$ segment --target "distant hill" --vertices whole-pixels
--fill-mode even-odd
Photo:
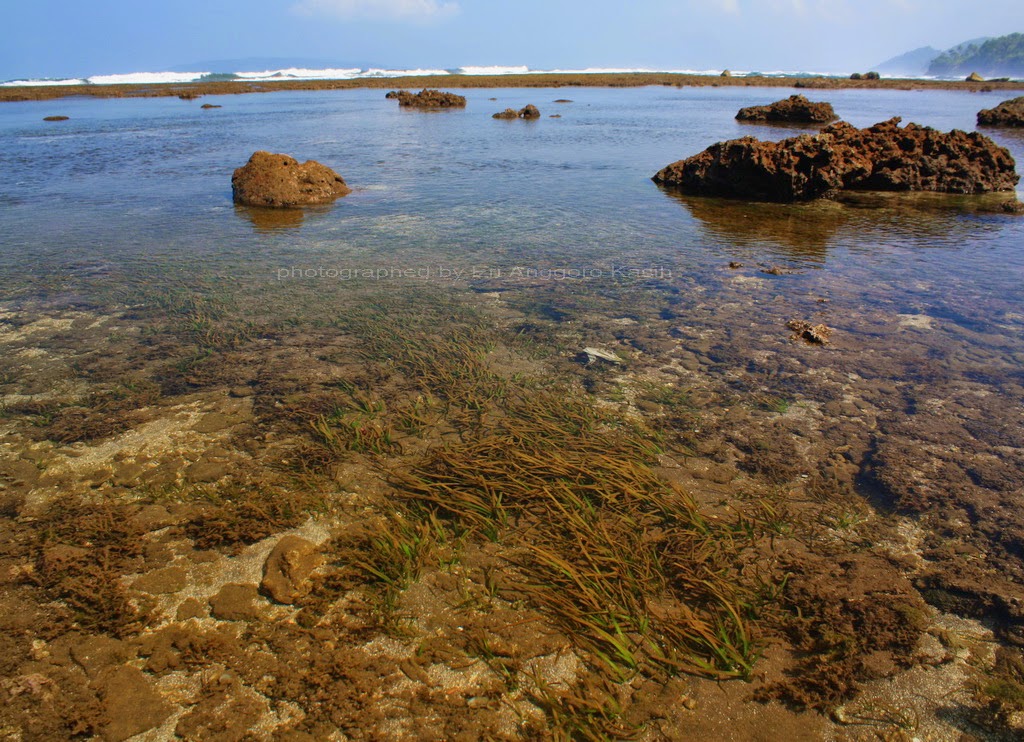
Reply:
[[[926,46],[911,51],[888,60],[871,68],[883,74],[897,76],[909,76],[913,77],[925,75],[929,66],[933,60],[940,56],[943,52],[930,46]]]
[[[940,76],[960,76],[976,72],[985,77],[1007,76],[1012,77],[1024,77],[1024,33],[1015,33],[1004,36],[965,43],[946,51],[931,61],[926,74]]]

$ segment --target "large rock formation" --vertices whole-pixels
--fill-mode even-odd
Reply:
[[[400,106],[422,108],[450,108],[466,106],[466,97],[457,94],[430,89],[425,89],[416,94],[405,90],[392,91],[387,94],[386,98],[398,100]]]
[[[981,134],[957,131],[946,133],[911,123],[900,129],[898,117],[861,130],[843,121],[832,124],[816,135],[804,135],[775,142],[763,142],[751,137],[717,143],[699,154],[665,167],[652,178],[655,182],[691,194],[783,202],[800,201],[832,196],[843,190],[910,191],[930,191],[965,194],[1013,190],[1019,179],[1011,153]]]
[[[747,107],[739,110],[735,118],[741,121],[760,121],[806,123],[826,123],[834,121],[837,117],[830,103],[824,102],[812,102],[802,95],[793,95],[787,99],[778,101],[768,105]]]
[[[993,109],[983,109],[977,115],[977,125],[985,126],[1024,127],[1024,95],[1001,103]]]
[[[351,192],[342,177],[330,168],[311,160],[301,164],[290,156],[257,150],[251,157],[246,165],[235,170],[232,179],[233,198],[236,203],[253,206],[286,208],[331,203],[336,199]]]

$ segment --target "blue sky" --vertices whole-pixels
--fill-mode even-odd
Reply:
[[[775,0],[475,0],[189,0],[144,2],[121,0],[38,0],[6,4],[7,32],[0,48],[0,78],[81,76],[139,71],[161,71],[192,62],[253,57],[304,57],[389,67],[452,67],[468,65],[527,65],[537,68],[626,67],[768,70],[863,71],[887,58],[926,44],[942,49],[971,38],[1024,31],[1024,2],[1013,0]]]

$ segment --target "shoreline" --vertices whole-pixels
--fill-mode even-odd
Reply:
[[[342,80],[305,80],[237,81],[144,84],[25,86],[0,88],[0,102],[44,101],[70,97],[119,98],[224,95],[306,90],[392,89],[451,88],[459,89],[595,87],[641,87],[650,86],[683,87],[772,87],[814,90],[833,89],[963,90],[969,92],[1011,91],[1024,90],[1024,81],[980,82],[903,79],[860,80],[822,77],[727,77],[670,73],[618,73],[539,74],[475,76],[448,75]]]

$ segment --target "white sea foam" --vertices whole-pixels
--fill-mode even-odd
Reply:
[[[572,75],[650,73],[719,76],[724,70],[714,69],[660,69],[629,67],[595,67],[572,69],[533,69],[524,66],[464,66],[449,70],[432,68],[400,69],[372,68],[368,69],[348,68],[327,68],[323,69],[289,68],[232,72],[142,72],[94,76],[78,79],[19,79],[0,83],[2,87],[26,86],[138,84],[183,83],[196,82],[208,74],[234,75],[235,79],[246,81],[301,80],[345,80],[354,79],[462,75],[466,76],[548,74]],[[758,75],[772,77],[810,77],[817,76],[845,78],[845,74],[784,70],[758,71],[732,70],[731,74],[735,77]],[[937,80],[952,79],[932,76],[916,76],[908,79]]]
[[[520,75],[532,72],[527,66],[466,66],[455,69],[455,74],[468,75]]]
[[[134,73],[93,76],[86,78],[88,83],[98,85],[130,84],[188,83],[196,81],[203,76],[211,73],[206,72],[138,72]]]
[[[450,74],[449,70],[439,69],[415,69],[399,70],[377,69],[369,69],[361,73],[358,77],[393,77],[416,76],[437,76]]]
[[[35,86],[53,86],[76,85],[82,85],[86,84],[86,80],[82,79],[40,79],[38,80],[14,80],[0,83],[0,87]]]
[[[272,70],[256,71],[241,71],[234,73],[240,80],[255,81],[273,79],[295,79],[299,80],[336,79],[351,79],[360,75],[361,69],[357,68],[336,68],[318,69],[296,68],[285,68]]]

